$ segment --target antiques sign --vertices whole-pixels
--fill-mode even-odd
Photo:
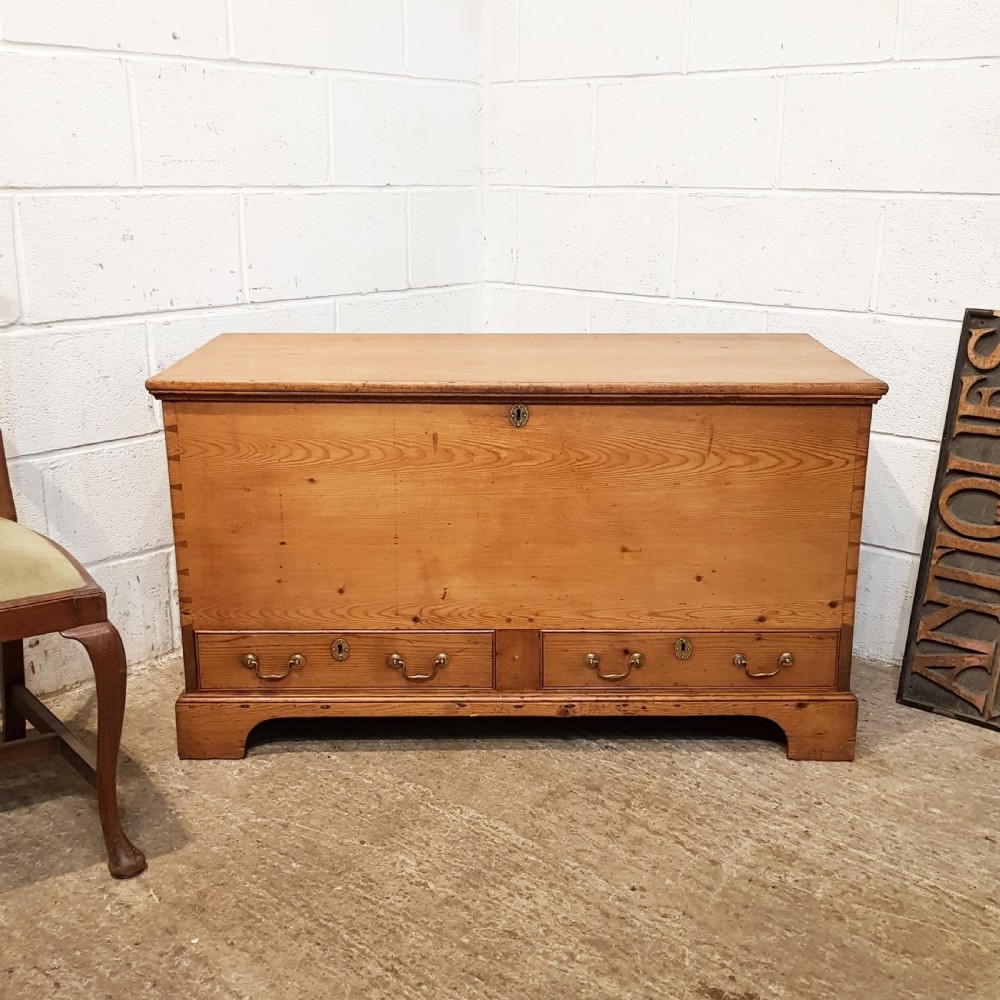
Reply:
[[[899,702],[1000,729],[998,646],[1000,642],[1000,311],[967,310],[963,326],[902,671],[898,698]]]

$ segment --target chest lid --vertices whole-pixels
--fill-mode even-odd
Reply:
[[[161,399],[424,399],[519,400],[572,398],[665,401],[795,400],[831,403],[875,402],[888,387],[805,334],[604,334],[600,335],[486,334],[229,334],[221,335],[146,382],[148,390]]]

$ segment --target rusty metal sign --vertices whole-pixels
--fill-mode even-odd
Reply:
[[[966,311],[955,368],[950,402],[929,516],[897,699],[903,703],[1000,730],[998,647],[1000,643],[1000,312],[981,310]]]

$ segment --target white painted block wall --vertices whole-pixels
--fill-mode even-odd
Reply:
[[[77,551],[106,587],[133,664],[164,656],[177,644],[160,420],[142,380],[223,330],[808,331],[890,383],[891,393],[875,410],[856,643],[859,654],[893,663],[900,658],[961,314],[966,306],[1000,306],[1000,6],[990,0],[843,0],[839,5],[763,0],[365,0],[0,0],[0,411],[22,516]],[[35,688],[51,690],[86,676],[85,666],[63,645],[47,639],[31,651]]]
[[[146,378],[222,331],[471,330],[480,325],[478,155],[483,87],[477,76],[481,0],[0,0],[0,412],[21,518],[70,547],[108,590],[111,614],[123,633],[130,663],[148,662],[177,648],[165,465],[159,411],[142,387]],[[29,649],[30,684],[39,691],[51,691],[90,675],[76,644],[47,638]]]
[[[843,0],[835,4],[769,0],[488,0],[486,18],[487,140],[484,151],[487,328],[523,331],[807,331],[889,383],[890,395],[875,408],[863,538],[856,652],[894,664],[901,658],[962,313],[967,306],[1000,309],[1000,5],[990,0]]]

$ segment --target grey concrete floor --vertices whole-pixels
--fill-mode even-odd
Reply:
[[[179,664],[139,673],[131,681],[121,780],[126,826],[150,859],[149,872],[130,882],[114,883],[103,865],[95,806],[83,782],[58,758],[0,773],[0,998],[232,998],[322,1000],[665,998],[669,1000],[882,1000],[1000,997],[1000,735],[894,705],[895,672],[861,665],[854,684],[862,703],[858,758],[854,764],[788,762],[776,731],[757,723],[664,720],[604,721],[364,721],[270,724],[244,762],[182,762],[174,754],[172,702],[180,683]],[[93,730],[93,693],[85,689],[58,698],[56,708],[77,726]]]

